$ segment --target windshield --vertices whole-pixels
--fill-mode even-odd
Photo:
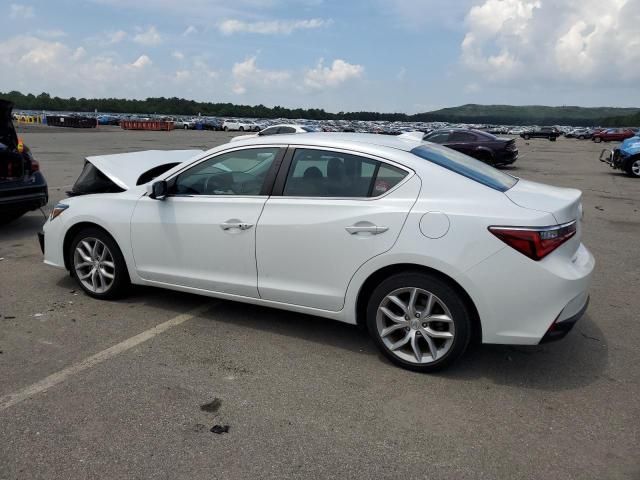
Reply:
[[[503,192],[507,191],[517,183],[518,179],[480,161],[451,149],[437,145],[430,145],[417,147],[410,151],[415,155],[466,177],[491,188]]]

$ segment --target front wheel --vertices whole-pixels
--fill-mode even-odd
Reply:
[[[627,162],[626,171],[629,176],[637,178],[640,178],[640,158],[636,158]]]
[[[89,228],[81,231],[74,239],[70,246],[71,274],[79,283],[82,289],[90,296],[101,299],[113,299],[122,296],[130,282],[124,258],[115,241],[105,231],[95,228]]]
[[[406,369],[422,372],[434,372],[445,368],[463,354],[471,338],[471,322],[472,314],[460,294],[445,281],[436,276],[415,272],[394,275],[383,281],[373,292],[367,305],[367,324],[369,332],[378,347],[385,356],[394,363]]]
[[[525,135],[524,134],[523,139],[528,140],[530,139],[530,136],[529,135]]]
[[[240,126],[239,129],[240,132],[243,132],[244,131],[244,127]]]
[[[600,137],[595,137],[594,140],[595,143],[599,143],[602,142],[602,138]]]
[[[549,140],[552,141],[556,141],[556,137],[550,137]]]

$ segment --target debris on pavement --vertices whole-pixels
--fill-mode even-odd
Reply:
[[[211,402],[204,404],[200,406],[200,410],[211,413],[213,413],[217,412],[222,404],[222,401],[218,398],[214,398]]]
[[[228,433],[230,428],[229,425],[223,425],[225,426],[218,425],[214,425],[211,429],[210,431],[217,434]]]

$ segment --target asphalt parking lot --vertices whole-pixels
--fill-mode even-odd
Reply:
[[[583,190],[584,239],[598,261],[589,310],[569,336],[560,342],[537,347],[475,346],[451,369],[438,375],[420,375],[391,366],[358,328],[308,316],[149,288],[135,288],[125,300],[105,303],[85,296],[65,272],[44,266],[35,234],[44,222],[41,212],[33,212],[0,230],[0,478],[278,478],[423,478],[446,479],[537,478],[640,479],[640,182],[596,161],[601,147],[592,142],[560,138],[557,142],[518,140],[521,157],[510,172],[524,178]],[[42,128],[21,130],[50,184],[51,206],[64,195],[81,170],[84,156],[150,149],[210,148],[227,140],[232,134],[206,131],[132,132],[107,127],[89,131]],[[210,433],[213,425],[230,425],[229,433]],[[209,412],[200,406],[212,402]]]

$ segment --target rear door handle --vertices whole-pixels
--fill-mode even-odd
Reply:
[[[351,226],[344,228],[347,232],[353,235],[361,233],[369,233],[375,235],[383,233],[387,231],[389,227],[379,226]]]
[[[250,229],[253,225],[253,224],[244,223],[240,222],[226,222],[221,224],[220,223],[220,228],[225,231],[233,229],[246,230]]]

